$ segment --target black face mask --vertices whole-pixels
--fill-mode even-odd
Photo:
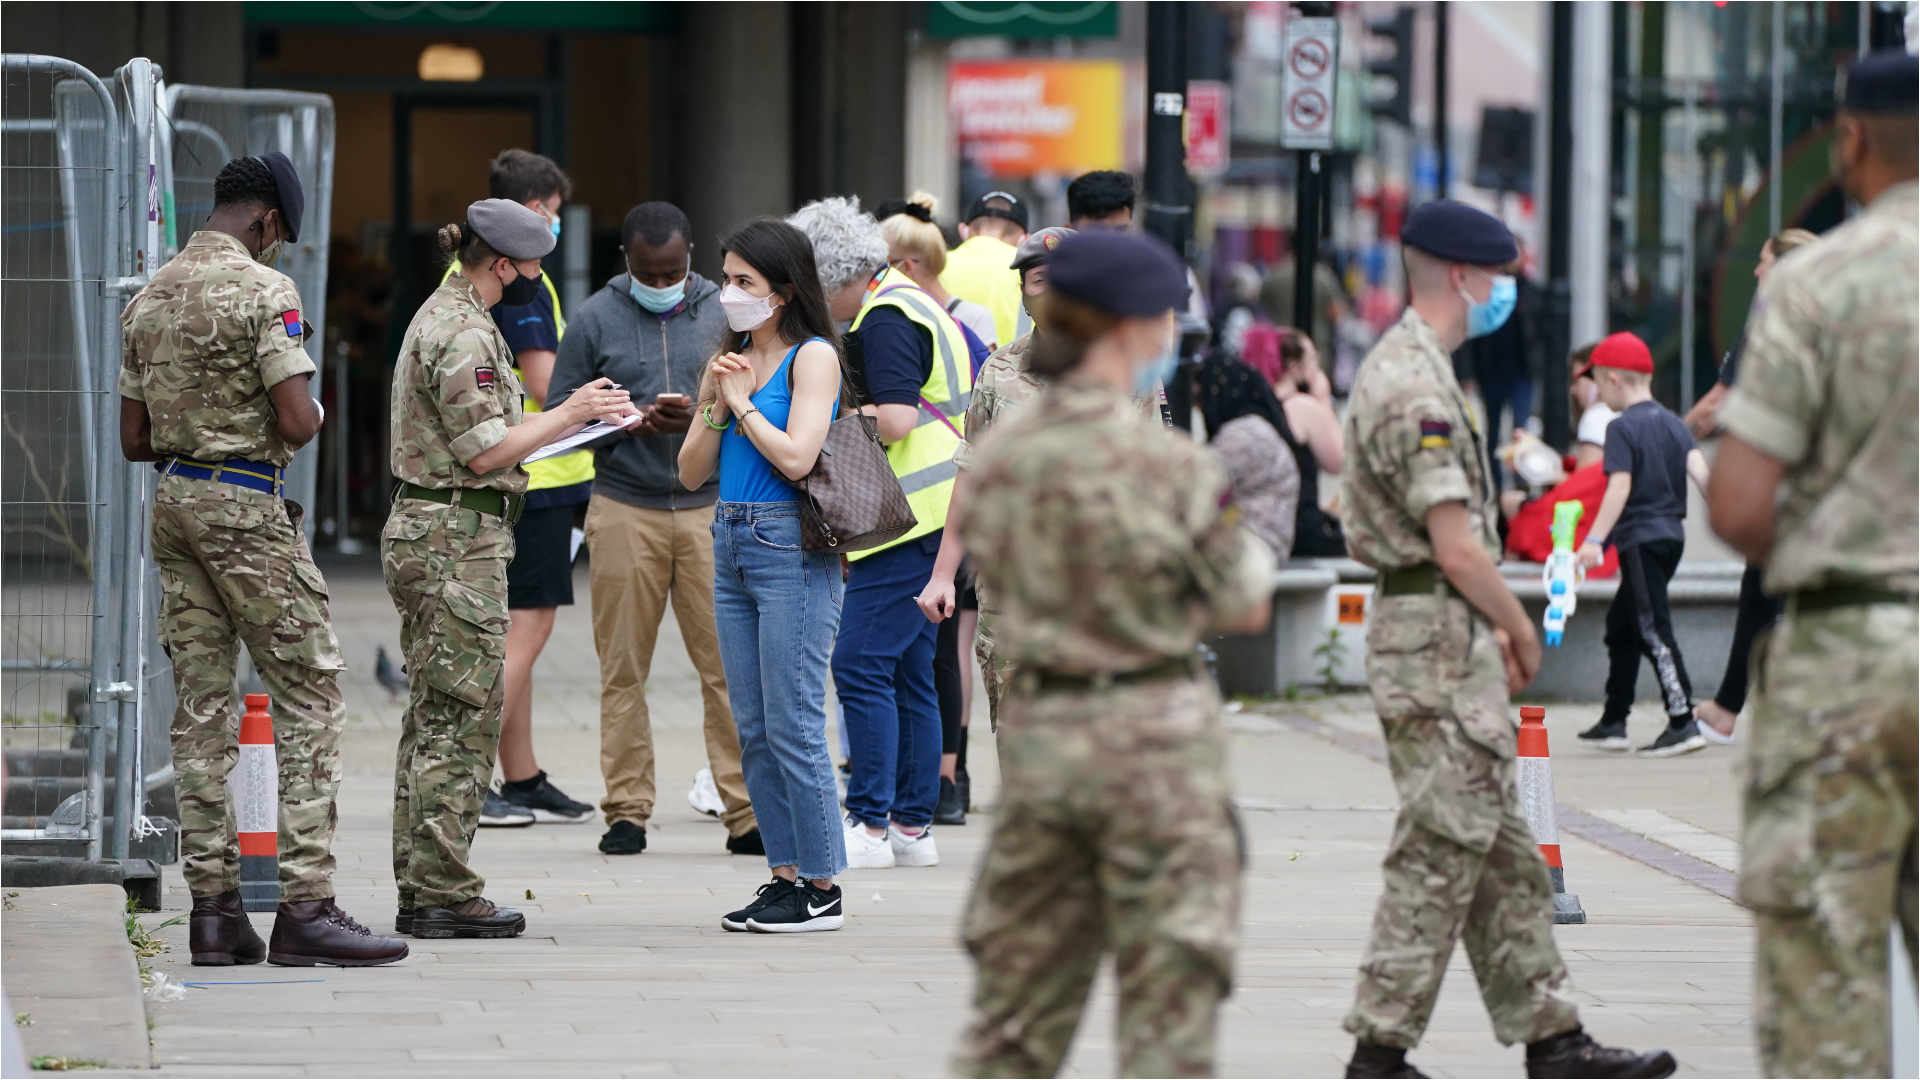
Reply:
[[[531,277],[522,274],[509,284],[503,286],[500,305],[517,307],[529,305],[535,301],[539,294],[540,280],[538,275]]]

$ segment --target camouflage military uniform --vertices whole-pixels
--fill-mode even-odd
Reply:
[[[1890,1076],[1888,925],[1897,914],[1912,965],[1916,944],[1916,723],[1920,723],[1915,596],[1920,580],[1917,491],[1920,486],[1920,394],[1916,394],[1916,292],[1920,292],[1917,186],[1909,181],[1886,191],[1860,216],[1783,259],[1765,283],[1750,320],[1739,381],[1719,417],[1730,434],[1788,467],[1765,588],[1786,598],[1784,619],[1759,648],[1742,852],[1742,900],[1756,912],[1758,1032],[1763,1064],[1773,1076]]]
[[[508,626],[506,568],[515,548],[511,526],[506,516],[401,496],[382,533],[383,568],[388,589],[402,618],[401,646],[411,678],[408,704],[396,757],[393,854],[400,909],[449,907],[482,894],[485,880],[469,865],[469,849],[494,765],[504,702],[501,674]],[[490,489],[507,493],[524,493],[528,476],[519,466],[478,474],[464,464],[498,443],[522,420],[521,388],[512,370],[513,357],[472,284],[456,274],[435,291],[409,325],[394,375],[391,424],[392,468],[397,479],[433,489]]]
[[[1191,670],[1195,644],[1214,624],[1240,615],[1266,595],[1272,579],[1273,558],[1222,510],[1225,476],[1209,452],[1143,418],[1134,401],[1108,387],[1066,383],[1048,390],[979,453],[962,535],[984,582],[1002,602],[1001,650],[1020,671],[1002,710],[999,749],[1004,787],[998,823],[965,920],[965,939],[980,969],[974,1009],[957,1068],[963,1076],[1055,1076],[1072,1038],[1101,954],[1114,953],[1121,994],[1119,1026],[1123,1075],[1210,1075],[1217,1002],[1230,990],[1243,857],[1231,804],[1217,694]],[[1145,671],[1158,677],[1112,683],[1085,676]]]
[[[1430,1017],[1456,938],[1463,937],[1500,1042],[1540,1041],[1579,1026],[1567,975],[1551,935],[1551,888],[1546,868],[1520,806],[1515,786],[1515,743],[1502,656],[1487,618],[1453,593],[1435,568],[1433,591],[1378,596],[1370,623],[1367,674],[1402,807],[1383,867],[1385,881],[1347,1030],[1364,1042],[1407,1049],[1416,1046]],[[1433,565],[1424,519],[1433,506],[1463,501],[1488,556],[1499,558],[1492,487],[1481,437],[1473,428],[1446,349],[1423,319],[1410,308],[1369,354],[1356,376],[1344,433],[1343,518],[1348,546],[1357,559],[1381,571]]]
[[[271,700],[279,771],[279,845],[282,900],[293,902],[333,897],[330,845],[336,820],[334,800],[340,773],[336,742],[344,711],[336,673],[345,667],[330,625],[326,587],[299,530],[302,508],[273,494],[213,480],[171,475],[159,479],[152,516],[152,549],[164,590],[157,630],[172,662],[178,704],[171,724],[185,879],[194,897],[216,895],[239,887],[239,853],[225,779],[237,758],[237,714],[233,699],[237,639],[245,642]],[[292,280],[254,260],[236,238],[203,230],[130,301],[122,316],[123,356],[119,393],[148,407],[154,450],[206,462],[248,461],[285,467],[295,453],[280,435],[267,391],[283,380],[317,370],[302,348],[300,301]]]

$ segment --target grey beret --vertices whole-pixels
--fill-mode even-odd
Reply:
[[[502,199],[487,199],[471,204],[467,213],[467,221],[489,246],[510,259],[525,260],[544,257],[555,248],[557,241],[547,220],[539,214],[521,204]]]
[[[1019,271],[1047,264],[1053,251],[1063,240],[1076,234],[1076,230],[1056,226],[1029,233],[1018,247],[1010,268]]]

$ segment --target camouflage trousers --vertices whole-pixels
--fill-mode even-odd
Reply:
[[[1741,900],[1757,913],[1757,1031],[1763,1067],[1768,1076],[1886,1076],[1890,1074],[1889,927],[1898,918],[1912,967],[1916,945],[1916,725],[1919,721],[1916,611],[1912,605],[1866,605],[1799,613],[1790,599],[1786,616],[1759,646],[1742,850]]]
[[[1381,597],[1369,633],[1368,679],[1402,806],[1383,867],[1385,887],[1375,915],[1354,1004],[1344,1026],[1361,1041],[1400,1048],[1416,1047],[1430,1019],[1455,942],[1463,939],[1497,1038],[1504,1044],[1536,1041],[1572,1030],[1580,1024],[1569,980],[1552,935],[1552,891],[1545,864],[1519,804],[1504,668],[1490,625],[1461,600],[1422,595]]]
[[[1179,680],[1073,693],[1026,694],[1018,685],[1007,698],[999,744],[1004,791],[997,823],[964,923],[964,937],[979,969],[974,1006],[955,1066],[958,1076],[1056,1076],[1076,1029],[1102,954],[1113,953],[1118,980],[1121,1074],[1127,1076],[1204,1076],[1212,1074],[1217,1003],[1230,992],[1244,856],[1229,791],[1218,697],[1205,681]]]
[[[494,766],[502,720],[504,645],[509,622],[505,571],[514,549],[513,530],[503,517],[417,500],[399,500],[381,536],[384,580],[402,620],[400,643],[409,676],[409,699],[397,750],[392,828],[394,870],[401,909],[445,907],[482,894],[486,882],[470,864],[469,851]]]
[[[245,642],[271,703],[279,778],[279,876],[283,901],[331,898],[334,865],[330,847],[337,819],[335,800],[340,774],[337,740],[345,712],[336,674],[345,667],[330,624],[327,589],[298,528],[301,509],[272,495],[213,481],[170,476],[160,479],[152,513],[152,550],[164,590],[157,630],[173,666],[177,704],[171,727],[185,881],[194,897],[210,896],[238,888],[240,877],[235,815],[228,796],[227,777],[238,757],[239,715],[234,696],[238,642]]]
[[[997,732],[1002,704],[1013,681],[1016,669],[1011,660],[998,655],[996,637],[999,614],[988,593],[985,584],[975,579],[975,590],[978,609],[974,648],[989,706],[990,729]]]

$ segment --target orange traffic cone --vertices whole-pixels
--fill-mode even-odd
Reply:
[[[278,808],[278,776],[273,727],[267,694],[247,694],[239,737],[238,760],[229,774],[228,789],[237,827],[240,856],[240,889],[245,911],[275,911],[279,905],[277,812]]]
[[[1525,815],[1538,843],[1549,870],[1553,892],[1555,924],[1581,924],[1587,921],[1578,897],[1566,891],[1557,827],[1555,798],[1548,744],[1548,733],[1544,725],[1545,708],[1537,706],[1522,706],[1517,744],[1518,784]]]

